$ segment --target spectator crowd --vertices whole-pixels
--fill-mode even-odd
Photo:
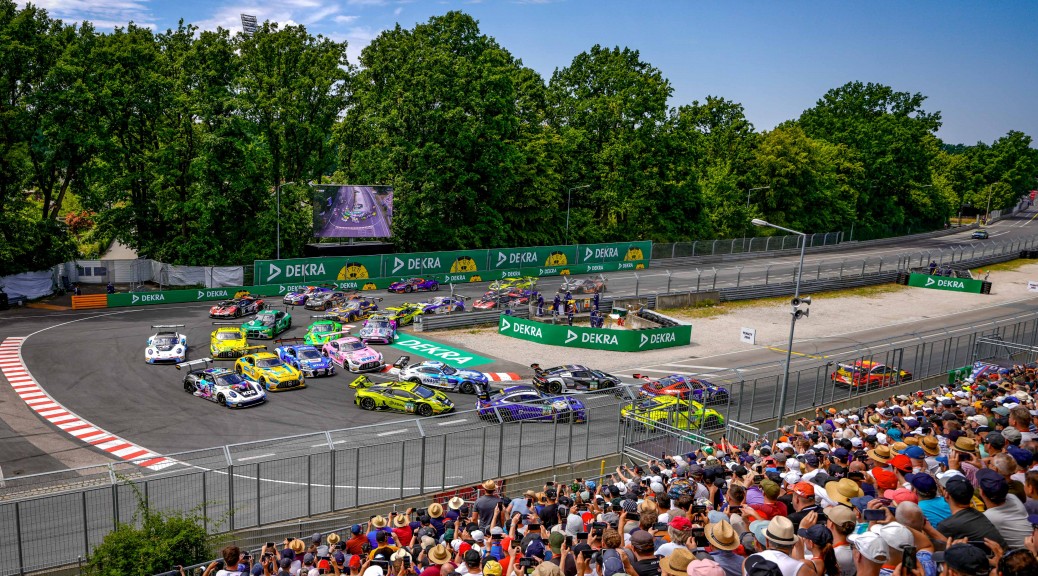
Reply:
[[[739,443],[725,439],[689,454],[665,455],[637,466],[621,466],[604,478],[548,484],[521,494],[504,494],[494,480],[485,481],[475,502],[454,498],[352,526],[348,534],[317,534],[307,541],[295,539],[269,543],[254,557],[229,546],[205,576],[314,576],[322,574],[361,576],[862,576],[1038,576],[1038,409],[1035,405],[1038,386],[1031,371],[1016,366],[924,394],[896,396],[856,410],[818,409],[815,417],[782,429],[778,438]]]

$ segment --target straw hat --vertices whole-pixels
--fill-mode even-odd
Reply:
[[[727,520],[723,520],[719,522],[708,524],[705,530],[705,536],[714,548],[730,551],[739,547],[740,543],[738,535]]]
[[[340,536],[336,533],[332,533],[327,536],[327,542],[330,547],[334,547],[340,540]]]
[[[404,528],[409,524],[407,515],[399,514],[395,516],[394,515],[392,523],[395,528]]]
[[[448,507],[452,510],[457,510],[461,508],[464,504],[464,500],[456,495],[448,501]]]
[[[926,454],[930,456],[938,456],[940,453],[939,443],[937,438],[932,436],[926,436],[921,439],[921,446]]]
[[[776,516],[770,520],[765,530],[765,535],[766,539],[777,544],[790,546],[794,544],[796,540],[792,522],[786,516]]]
[[[845,478],[838,481],[831,481],[827,483],[824,488],[827,495],[830,499],[840,504],[851,506],[850,499],[864,495],[863,491],[853,479]]]
[[[370,522],[372,527],[379,529],[385,528],[387,525],[387,521],[384,517],[380,515],[376,515],[376,516],[372,518]]]
[[[438,518],[442,517],[444,512],[442,505],[438,503],[432,503],[428,508],[428,515],[432,518]]]
[[[889,447],[884,445],[880,445],[873,449],[868,451],[867,454],[869,458],[886,464],[891,458],[891,451]]]
[[[304,541],[299,539],[293,539],[289,544],[289,548],[297,555],[301,554],[306,550],[306,545]]]
[[[438,565],[444,564],[450,560],[452,555],[447,546],[443,544],[439,544],[429,550],[428,557],[431,562]]]
[[[951,448],[959,452],[970,453],[976,453],[976,441],[972,438],[962,436],[957,439]]]
[[[677,548],[669,555],[665,557],[659,562],[660,570],[663,576],[687,576],[687,569],[689,564],[695,559],[692,554],[686,547],[682,546]]]
[[[488,492],[492,492],[497,490],[497,483],[493,480],[488,480],[482,483],[482,488]]]

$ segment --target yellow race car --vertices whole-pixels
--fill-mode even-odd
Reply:
[[[674,396],[661,395],[638,399],[634,402],[625,406],[621,410],[621,417],[629,418],[646,427],[652,429],[655,423],[662,423],[681,429],[692,429],[697,428],[714,429],[723,427],[725,421],[723,416],[714,409],[706,408],[699,402],[684,400]]]
[[[277,355],[267,352],[261,352],[244,356],[238,359],[235,364],[235,372],[258,382],[268,391],[275,392],[298,388],[305,388],[306,384],[302,373],[294,367],[285,363]]]
[[[351,382],[350,387],[356,390],[354,401],[356,405],[365,410],[386,410],[421,416],[429,416],[447,413],[455,409],[453,402],[442,392],[429,389],[421,384],[408,382],[391,382],[376,384],[364,375]]]
[[[212,331],[210,339],[210,353],[213,359],[235,359],[247,354],[249,350],[257,348],[266,348],[262,346],[250,346],[243,331],[238,327],[222,327]]]

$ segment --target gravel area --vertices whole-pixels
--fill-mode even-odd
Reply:
[[[619,353],[576,348],[570,349],[533,343],[499,335],[494,328],[468,329],[436,332],[428,335],[437,340],[471,349],[477,352],[527,365],[538,361],[543,367],[569,363],[580,363],[619,373],[639,367],[674,362],[682,362],[751,349],[750,345],[739,342],[740,330],[744,327],[757,329],[756,347],[776,346],[785,349],[789,326],[788,306],[772,304],[758,306],[738,307],[726,313],[706,318],[676,317],[693,323],[691,346],[633,353]],[[1027,281],[1038,281],[1038,263],[1023,266],[1016,270],[991,272],[989,280],[993,283],[992,295],[981,295],[903,287],[870,296],[812,296],[809,320],[798,322],[795,342],[800,343],[814,339],[844,335],[860,331],[944,316],[1038,296],[1027,291]],[[705,364],[730,369],[721,358]]]

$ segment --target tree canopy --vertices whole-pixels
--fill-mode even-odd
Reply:
[[[827,91],[811,109],[771,130],[758,132],[739,103],[714,95],[689,103],[674,103],[670,81],[633,47],[593,45],[545,79],[484,33],[472,16],[454,10],[408,29],[397,26],[378,35],[353,64],[346,59],[346,44],[310,34],[305,27],[265,23],[252,35],[200,30],[188,23],[160,33],[130,23],[109,33],[52,19],[42,8],[0,1],[0,275],[41,268],[75,257],[90,257],[115,238],[146,256],[177,264],[212,265],[240,263],[274,256],[279,191],[282,255],[298,256],[311,237],[310,185],[321,183],[385,184],[394,186],[393,241],[400,250],[431,250],[640,239],[672,241],[745,235],[754,217],[811,233],[850,228],[875,236],[938,228],[962,210],[968,216],[1009,207],[1036,185],[1038,155],[1029,136],[1014,130],[990,144],[950,145],[939,141],[940,112],[925,109],[926,96],[875,83],[853,82]]]

